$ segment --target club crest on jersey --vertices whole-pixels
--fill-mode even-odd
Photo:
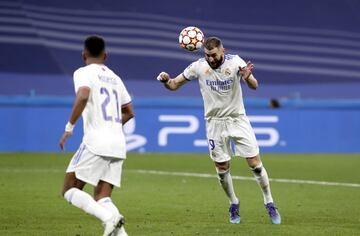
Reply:
[[[230,76],[231,74],[231,70],[228,68],[226,68],[224,72],[224,73],[226,76]]]

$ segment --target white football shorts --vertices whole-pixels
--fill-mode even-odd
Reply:
[[[216,162],[223,162],[231,160],[231,156],[239,156],[246,158],[250,158],[255,156],[259,154],[259,147],[253,130],[249,120],[245,115],[243,115],[237,118],[230,118],[230,117],[221,119],[213,118],[206,121],[206,127],[209,151],[211,159]],[[235,155],[233,153],[231,146],[231,141],[233,142],[234,146]]]
[[[120,188],[123,159],[99,156],[91,152],[87,149],[85,144],[82,143],[77,151],[72,158],[66,171],[66,173],[75,172],[76,178],[97,187],[98,181],[102,180]]]

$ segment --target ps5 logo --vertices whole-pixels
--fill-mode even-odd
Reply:
[[[167,126],[160,129],[158,135],[158,146],[167,146],[168,144],[169,136],[174,135],[189,134],[193,134],[197,132],[199,128],[199,121],[197,117],[193,115],[159,115],[159,122],[171,122],[176,123],[176,126]],[[277,145],[279,141],[280,136],[278,130],[275,128],[268,125],[273,124],[280,122],[278,116],[272,115],[260,115],[258,116],[247,116],[251,122],[255,127],[253,128],[256,135],[262,137],[257,139],[259,146],[267,147],[271,147]],[[207,147],[208,143],[206,139],[195,139],[192,144],[197,147]],[[260,124],[266,124],[266,126],[262,127],[257,126]]]
[[[280,136],[278,130],[272,127],[264,126],[266,127],[253,127],[253,128],[255,135],[260,136],[260,135],[269,137],[266,139],[257,139],[259,146],[266,147],[270,147],[274,146],[279,143]],[[274,124],[279,122],[279,120],[278,116],[272,115],[269,115],[265,116],[248,116],[249,119],[252,124],[256,124],[257,125],[263,123],[269,124],[270,123]]]
[[[165,127],[161,129],[160,130],[158,134],[158,145],[161,146],[167,146],[168,140],[168,136],[171,134],[192,134],[198,131],[199,126],[199,122],[196,116],[190,115],[160,115],[159,117],[159,121],[162,122],[168,122],[185,123],[185,126],[175,126]]]

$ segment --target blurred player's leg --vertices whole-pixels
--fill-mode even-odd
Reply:
[[[230,215],[230,222],[236,224],[240,223],[239,206],[239,201],[235,194],[232,178],[230,173],[229,162],[226,162],[222,163],[215,163],[217,168],[216,168],[218,175],[219,181],[222,187],[229,199],[230,203],[229,213]]]
[[[100,205],[110,211],[113,215],[114,216],[119,216],[123,219],[119,222],[121,223],[116,226],[119,226],[115,229],[114,233],[114,236],[127,236],[127,234],[123,225],[124,223],[124,219],[122,215],[120,213],[117,207],[115,206],[110,197],[106,197],[97,201]]]
[[[118,220],[118,223],[117,223],[112,235],[117,236],[127,236],[127,232],[126,234],[123,224],[124,226],[124,218],[120,213],[118,209],[112,201],[110,197],[113,189],[113,185],[107,182],[100,180],[98,184],[94,189],[94,194],[95,198],[99,204],[100,205],[104,208],[111,212],[113,219]],[[104,225],[105,227],[105,231],[106,229],[106,221]],[[111,172],[110,170],[107,172]]]
[[[75,172],[68,172],[65,176],[63,192],[63,195],[66,200],[73,205],[83,210],[87,213],[96,217],[102,221],[105,227],[104,236],[111,235],[116,228],[122,218],[119,216],[114,216],[110,211],[103,207],[97,202],[87,193],[81,190],[86,183],[81,180],[76,178]],[[104,196],[107,196],[104,194],[111,194],[109,193],[100,193]]]
[[[227,170],[223,172],[219,171],[218,172],[219,183],[220,183],[225,192],[228,197],[231,204],[238,204],[239,202],[238,198],[236,197],[233,185],[232,176],[231,178],[230,170]]]
[[[87,213],[96,217],[102,221],[103,222],[109,221],[112,217],[112,216],[111,212],[107,210],[100,205],[87,193],[79,189],[75,188],[71,188],[65,192],[64,197],[68,202],[77,207],[83,210]]]
[[[263,195],[264,203],[266,209],[269,215],[270,219],[273,224],[280,224],[281,222],[281,217],[275,205],[272,197],[268,175],[266,170],[263,166],[259,156],[258,154],[256,157],[247,159],[249,165],[254,175],[256,180],[260,187]]]
[[[273,202],[273,199],[271,193],[268,176],[266,169],[263,166],[261,162],[259,164],[253,168],[251,168],[255,178],[261,189],[263,194],[264,202],[265,205],[270,202]]]

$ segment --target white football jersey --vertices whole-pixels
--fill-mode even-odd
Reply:
[[[90,95],[85,108],[82,114],[83,120],[83,127],[84,131],[83,142],[91,152],[97,155],[126,159],[126,146],[122,125],[122,115],[121,111],[122,105],[130,103],[131,99],[121,79],[114,72],[104,65],[94,64],[90,64],[75,71],[73,76],[75,89],[76,94],[79,88],[84,86],[90,88]]]
[[[239,67],[244,67],[247,63],[237,55],[225,55],[223,64],[218,69],[212,69],[204,58],[199,59],[191,64],[184,70],[183,75],[187,80],[191,80],[198,79],[202,96],[204,101],[204,107],[205,119],[232,117],[237,117],[246,113],[245,112],[240,81],[241,77],[239,71]]]

